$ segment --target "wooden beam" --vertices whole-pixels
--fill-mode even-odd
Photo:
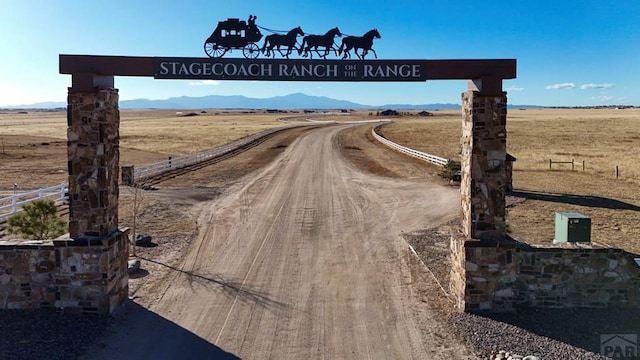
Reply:
[[[509,79],[516,78],[516,59],[477,59],[473,60],[426,60],[427,64],[427,80],[472,80],[486,78]]]
[[[97,75],[116,76],[129,76],[154,77],[154,57],[107,56],[81,55],[60,55],[59,57],[59,72],[62,74],[67,74],[88,73]]]
[[[156,57],[103,56],[91,55],[68,55],[60,54],[59,59],[59,69],[61,74],[90,73],[98,75],[129,76],[154,76],[154,62]],[[466,59],[462,60],[417,60],[425,63],[427,71],[426,80],[469,80],[485,78],[512,79],[516,77],[516,59]],[[288,60],[292,63],[299,61],[309,62],[310,60]],[[319,64],[323,64],[327,60],[314,60]],[[172,58],[178,61],[192,58]],[[362,60],[375,64],[377,60]],[[390,60],[379,60],[380,64],[384,64]],[[239,59],[250,63],[249,59]]]
[[[469,89],[479,91],[485,94],[500,94],[502,90],[502,80],[516,78],[516,59],[463,59],[441,60],[356,60],[262,59],[232,59],[144,57],[87,55],[68,55],[60,54],[59,59],[59,72],[63,74],[72,74],[72,91],[89,91],[96,86],[113,83],[112,76],[130,76],[153,77],[157,75],[157,62],[168,61],[183,64],[199,62],[202,69],[205,65],[211,68],[223,68],[227,63],[235,67],[268,66],[276,69],[315,66],[332,68],[337,76],[299,78],[305,81],[415,81],[438,80],[469,80]],[[397,71],[399,64],[414,64],[404,66],[420,72],[419,77],[403,78],[344,77],[345,71],[361,67],[369,69],[368,74],[376,74],[395,65]],[[272,75],[268,78],[254,77],[248,75],[238,78],[222,75],[218,77],[211,75],[205,78],[224,80],[278,80],[299,81],[297,77],[280,78]],[[194,78],[179,73],[173,79],[185,79]]]

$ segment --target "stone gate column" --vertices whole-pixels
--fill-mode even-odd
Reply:
[[[73,85],[68,94],[68,130],[69,212],[69,238],[59,238],[54,241],[56,269],[53,274],[55,285],[55,307],[69,310],[110,314],[128,297],[128,230],[118,230],[119,128],[118,91],[111,86],[95,86],[93,76],[84,77],[74,75]],[[78,80],[90,79],[90,84],[83,84]]]
[[[462,109],[463,113],[462,134],[461,185],[463,218],[462,222],[464,234],[470,238],[485,240],[499,240],[505,238],[505,196],[506,174],[506,127],[507,105],[506,91],[498,95],[487,96],[478,91],[470,90],[462,94]]]
[[[68,96],[68,160],[69,182],[69,236],[74,239],[87,236],[105,237],[118,229],[119,129],[120,116],[118,106],[118,90],[113,88],[97,88],[91,92],[76,92],[70,89]]]

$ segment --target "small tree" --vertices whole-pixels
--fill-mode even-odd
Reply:
[[[57,215],[57,208],[55,202],[49,199],[38,199],[22,207],[23,211],[8,218],[7,221],[7,231],[25,238],[37,240],[43,240],[58,237],[66,232],[66,221]]]
[[[131,233],[132,239],[132,256],[135,257],[137,256],[136,252],[137,248],[136,249],[137,231],[137,221],[140,214],[140,208],[142,203],[144,199],[143,195],[142,190],[139,186],[135,186],[130,188],[133,192],[134,198],[133,203],[132,226],[132,235]]]
[[[450,181],[461,181],[461,162],[453,160],[448,160],[439,175],[440,176]]]
[[[131,232],[130,236],[132,240],[131,242],[132,248],[131,256],[136,258],[137,254],[137,248],[136,244],[137,236],[138,221],[141,215],[142,210],[143,206],[142,206],[145,201],[144,192],[144,188],[148,186],[143,182],[132,185],[134,186],[128,186],[126,187],[131,195],[133,195],[131,210]]]

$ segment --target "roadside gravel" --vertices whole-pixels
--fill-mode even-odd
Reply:
[[[100,346],[100,340],[103,336],[110,321],[110,317],[90,314],[80,315],[54,312],[50,309],[41,309],[37,310],[22,310],[0,311],[0,360],[61,360],[76,359],[88,346]]]

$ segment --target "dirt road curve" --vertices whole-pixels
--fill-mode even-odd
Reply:
[[[342,157],[336,145],[336,135],[345,125],[311,131],[299,138],[273,163],[220,198],[203,205],[198,220],[199,234],[180,267],[171,272],[157,289],[156,300],[148,310],[130,301],[121,320],[123,329],[105,339],[103,348],[88,354],[92,359],[212,359],[225,358],[264,359],[464,359],[468,353],[437,319],[433,304],[422,302],[419,293],[442,291],[428,276],[416,275],[426,272],[410,252],[399,233],[440,224],[457,216],[460,194],[454,189],[367,175],[355,170]]]

